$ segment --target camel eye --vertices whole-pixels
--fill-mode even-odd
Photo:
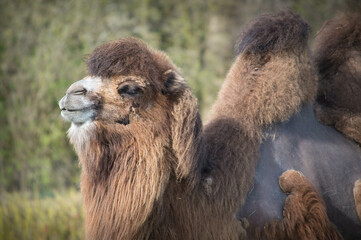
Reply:
[[[123,97],[133,97],[138,96],[143,94],[143,91],[141,87],[135,84],[123,84],[118,90],[118,94]]]

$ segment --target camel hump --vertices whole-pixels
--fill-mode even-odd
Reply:
[[[334,75],[341,70],[346,71],[349,69],[339,69],[340,66],[346,62],[349,58],[353,59],[352,52],[356,53],[361,51],[361,13],[349,13],[338,16],[326,22],[318,32],[315,39],[314,54],[315,64],[322,78],[327,78]]]
[[[315,41],[315,49],[316,61],[324,60],[326,58],[332,58],[335,65],[342,59],[341,52],[354,48],[360,51],[361,49],[361,13],[348,13],[346,14],[340,15],[335,18],[330,20],[325,23],[317,34]],[[340,50],[340,53],[335,53]]]
[[[326,22],[316,36],[315,41],[314,54],[313,54],[315,66],[319,74],[318,90],[316,99],[315,112],[319,121],[326,125],[332,125],[339,131],[349,138],[361,144],[361,96],[359,93],[361,90],[361,14],[354,12],[340,15]]]
[[[282,11],[276,14],[270,14],[262,15],[250,22],[243,32],[241,34],[236,49],[236,54],[238,55],[242,53],[257,54],[262,54],[272,52],[288,51],[294,49],[304,49],[307,45],[307,41],[310,30],[309,24],[298,15],[290,11]]]

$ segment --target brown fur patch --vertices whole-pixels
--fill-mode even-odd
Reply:
[[[331,125],[333,126],[347,137],[355,141],[361,145],[361,113],[353,113],[345,109],[341,109],[328,107],[322,104],[315,103],[314,110],[318,120],[322,123],[326,125]]]
[[[355,181],[353,191],[354,197],[356,208],[357,214],[361,221],[361,179],[359,179]]]
[[[315,64],[320,76],[319,85],[317,96],[316,114],[320,121],[328,125],[332,125],[345,135],[361,144],[361,128],[359,124],[361,111],[361,37],[361,16],[358,12],[357,14],[347,14],[338,17],[325,23],[317,35],[316,40],[314,54]]]
[[[216,103],[212,110],[217,114],[242,120],[242,125],[248,135],[260,134],[262,129],[276,123],[288,120],[303,104],[313,101],[317,90],[317,84],[314,70],[311,65],[307,44],[308,26],[298,15],[290,12],[282,12],[275,15],[266,15],[255,19],[241,36],[238,52],[239,54],[229,72],[218,97],[225,99],[220,103]]]
[[[310,28],[308,24],[298,15],[290,11],[284,11],[276,14],[267,14],[259,16],[250,22],[243,32],[237,45],[236,52],[237,55],[243,53],[259,54],[273,52],[302,50],[306,47]]]
[[[153,49],[149,47],[141,40],[130,37],[106,43],[98,47],[87,57],[86,61],[89,75],[107,78],[124,75],[130,75],[142,77],[146,79],[158,90],[162,88],[164,82],[158,82],[159,79],[167,80],[167,76],[162,75],[167,71],[172,70],[176,72],[179,70],[176,67],[165,53]]]
[[[273,221],[265,226],[263,230],[258,232],[258,237],[261,239],[292,239],[296,240],[300,239],[315,239],[326,240],[331,239],[335,240],[339,239],[343,239],[335,226],[329,221],[326,210],[325,204],[321,196],[303,174],[294,170],[288,170],[281,175],[279,179],[279,183],[282,190],[288,194],[285,203],[283,213],[284,217],[282,221]]]
[[[244,133],[257,141],[256,146],[260,145],[263,131],[272,125],[289,120],[303,105],[314,101],[317,89],[317,82],[316,75],[311,63],[307,41],[309,26],[297,15],[290,12],[282,12],[275,15],[266,15],[254,20],[241,36],[237,51],[238,56],[229,72],[220,92],[216,103],[213,108],[214,116],[240,120],[239,124]],[[282,223],[274,222],[266,226],[263,237],[258,233],[258,238],[275,239],[310,239],[317,237],[321,239],[342,239],[336,229],[329,221],[323,201],[321,197],[306,179],[301,179],[299,191],[293,189],[297,194],[291,195],[287,198],[285,206],[285,218]],[[287,181],[281,182],[293,187],[299,186],[297,181]],[[250,164],[257,164],[257,158],[246,162]],[[253,170],[249,165],[249,170]]]

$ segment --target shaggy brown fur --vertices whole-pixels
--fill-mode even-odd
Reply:
[[[220,91],[217,101],[212,110],[214,115],[207,126],[219,124],[220,126],[230,119],[236,120],[240,119],[238,127],[242,129],[245,135],[256,142],[257,152],[260,145],[264,129],[274,124],[286,121],[293,115],[298,112],[300,107],[304,104],[312,102],[316,93],[316,79],[310,63],[309,52],[307,45],[308,25],[297,15],[291,12],[282,12],[276,15],[265,15],[253,21],[243,34],[238,49],[239,55],[232,66]],[[218,140],[217,136],[233,137],[222,128],[205,128],[205,135],[212,141],[211,145],[216,152],[229,142],[224,142],[224,138]],[[302,224],[295,228],[290,219],[284,219],[286,228],[278,229],[273,236],[277,239],[287,232],[288,236],[303,237],[298,233],[305,231]],[[216,168],[221,168],[224,163],[216,160],[211,160]],[[321,215],[318,220],[328,222],[327,215]],[[247,164],[256,164],[258,159],[253,159]],[[242,186],[251,186],[245,181]],[[250,240],[255,237],[250,231]],[[209,159],[213,159],[212,150]],[[291,200],[296,203],[297,199]],[[273,36],[267,38],[263,36]],[[242,157],[245,155],[243,150]]]
[[[326,125],[331,125],[348,137],[359,143],[361,143],[361,68],[361,15],[357,13],[340,16],[325,23],[317,35],[316,40],[314,57],[316,66],[320,76],[317,98],[317,103],[315,106],[315,111],[319,120]]]
[[[310,29],[309,25],[302,19],[299,16],[288,11],[284,11],[274,15],[266,14],[258,17],[251,21],[241,34],[237,46],[236,51],[236,55],[246,52],[250,54],[262,54],[270,52],[279,52],[299,50],[299,46],[306,46]]]
[[[252,21],[242,34],[237,49],[238,56],[227,77],[229,79],[235,79],[232,81],[226,81],[221,89],[220,96],[225,99],[227,106],[219,108],[216,102],[215,109],[225,116],[230,116],[235,115],[243,120],[243,128],[250,134],[261,133],[262,129],[276,123],[288,120],[293,114],[297,112],[302,104],[313,101],[317,88],[314,73],[311,67],[307,42],[309,28],[308,24],[297,15],[291,12],[281,12],[276,15],[264,15]],[[236,105],[241,111],[233,111]]]
[[[319,120],[326,125],[332,125],[339,131],[349,138],[361,144],[361,52],[361,15],[357,13],[340,16],[325,23],[323,27],[317,35],[315,49],[315,61],[320,77],[319,89],[317,99],[315,106],[315,112]],[[355,186],[353,190],[357,213],[361,219],[361,193],[359,180],[355,182]]]
[[[266,52],[253,52],[248,50],[258,47],[245,47],[235,61],[220,92],[210,121],[203,130],[197,107],[197,102],[173,63],[164,53],[152,49],[142,42],[133,38],[123,39],[100,46],[87,59],[89,75],[102,78],[102,88],[96,93],[83,93],[96,101],[96,115],[91,123],[84,123],[85,127],[71,128],[68,134],[79,156],[82,167],[82,179],[81,186],[86,216],[86,239],[239,239],[245,236],[244,226],[235,217],[237,211],[243,204],[253,180],[263,128],[278,122],[285,121],[298,110],[301,104],[312,101],[316,89],[309,61],[304,29],[309,27],[296,15],[290,12],[261,18],[268,24],[268,19],[276,20],[262,30],[273,29],[263,35],[272,34],[278,44],[269,44]],[[285,35],[285,26],[289,31],[293,36]],[[246,33],[243,38],[253,41]],[[259,40],[256,33],[254,41],[263,43]]]
[[[267,132],[267,128],[278,123],[286,122],[299,111],[302,106],[308,103],[312,103],[315,97],[317,88],[316,76],[311,64],[307,42],[309,27],[299,16],[289,12],[282,12],[276,15],[264,15],[252,21],[241,36],[237,50],[239,54],[226,79],[235,79],[231,81],[225,81],[219,96],[228,101],[222,101],[228,105],[219,106],[215,103],[214,110],[217,115],[230,116],[236,116],[243,120],[241,126],[245,133],[259,140]],[[324,203],[315,190],[307,181],[303,181],[296,185],[301,187],[300,192],[304,191],[306,198],[290,196],[286,199],[285,212],[293,216],[286,216],[281,223],[271,224],[266,227],[265,239],[327,239],[327,236],[339,236],[335,239],[342,239],[337,231],[329,221]],[[252,230],[257,226],[252,218],[248,233],[251,238],[263,238]],[[245,217],[254,213],[242,214],[242,210],[240,216]],[[231,111],[237,108],[241,111]],[[257,221],[262,222],[262,218]]]
[[[324,126],[316,121],[311,108],[317,89],[317,76],[311,66],[307,41],[307,29],[307,24],[297,16],[289,17],[286,12],[275,16],[267,15],[255,20],[242,35],[242,39],[238,48],[240,64],[231,70],[229,75],[240,76],[240,88],[235,84],[225,83],[221,93],[225,98],[228,93],[233,98],[238,93],[239,97],[231,107],[216,109],[226,115],[233,114],[226,110],[241,106],[239,114],[243,116],[242,126],[250,136],[262,136],[259,151],[260,155],[254,178],[254,185],[248,194],[244,205],[238,214],[238,218],[246,218],[249,223],[248,233],[250,237],[257,238],[253,229],[263,226],[275,218],[283,223],[276,230],[269,224],[268,236],[278,239],[282,237],[300,239],[307,239],[326,238],[328,234],[338,234],[336,230],[330,225],[323,201],[317,197],[316,202],[308,201],[318,194],[309,192],[306,199],[290,197],[285,202],[291,202],[297,207],[293,208],[287,203],[284,209],[293,214],[290,218],[282,218],[280,211],[284,198],[283,194],[277,187],[273,179],[286,169],[292,168],[302,170],[324,197],[329,212],[333,222],[342,229],[342,234],[349,239],[358,238],[361,234],[358,220],[351,201],[349,182],[354,183],[360,176],[361,167],[360,162],[361,153],[359,148],[329,127]],[[283,36],[292,40],[282,48]],[[267,29],[272,32],[273,37],[263,38]],[[281,34],[277,36],[276,32],[295,34],[290,36]],[[320,209],[322,205],[322,210],[314,212],[313,206]],[[248,45],[256,41],[260,46]],[[312,210],[306,214],[303,210]],[[307,183],[304,187],[308,190]],[[310,218],[314,221],[307,222]],[[300,28],[296,30],[291,28]]]
[[[343,239],[342,237],[334,225],[330,222],[328,218],[324,201],[317,191],[301,172],[293,170],[288,170],[281,175],[279,179],[279,184],[281,188],[288,196],[285,202],[283,213],[284,219],[281,221],[274,221],[266,225],[263,230],[258,232],[258,239],[280,239],[309,240],[313,239],[324,240],[334,239],[332,240]]]

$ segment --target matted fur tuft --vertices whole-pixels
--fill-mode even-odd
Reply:
[[[135,75],[142,75],[146,74],[151,76],[156,73],[157,67],[151,56],[151,53],[145,43],[137,39],[130,38],[126,38],[104,44],[96,48],[88,57],[86,61],[88,68],[89,75],[104,77],[108,78],[112,76],[123,75],[128,75],[131,73]]]
[[[166,54],[160,51],[152,49],[139,39],[129,37],[106,43],[96,48],[86,59],[87,66],[89,75],[94,76],[98,76],[107,78],[125,75],[130,75],[142,77],[146,79],[156,87],[163,88],[159,84],[158,80],[163,78],[164,73],[171,71],[173,71],[179,74],[177,68]],[[178,87],[181,87],[184,91],[184,86],[178,84]]]
[[[279,221],[275,220],[266,224],[262,230],[256,228],[257,234],[257,239],[295,239],[293,240],[312,239],[327,240],[331,239],[335,240],[339,240],[343,239],[335,225],[331,223],[328,217],[325,204],[321,196],[316,189],[302,173],[294,170],[288,170],[281,175],[279,179],[279,184],[281,188],[288,196],[286,199],[283,211],[283,220]]]
[[[237,55],[244,52],[255,54],[260,54],[271,51],[277,52],[278,51],[284,51],[302,49],[306,47],[310,28],[308,24],[298,15],[290,11],[283,11],[274,15],[270,14],[262,15],[250,22],[241,35],[236,48],[236,53]]]

